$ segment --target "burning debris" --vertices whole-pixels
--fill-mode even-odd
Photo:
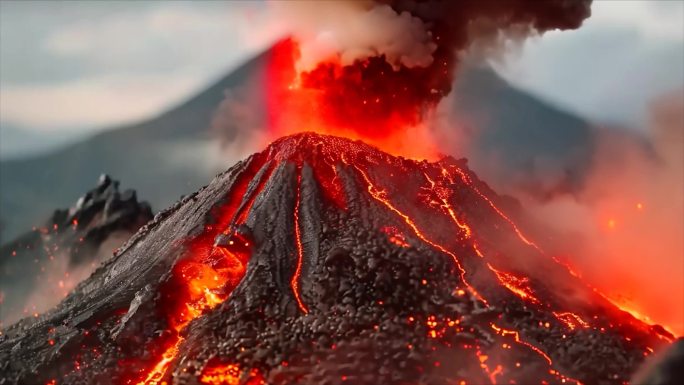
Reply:
[[[1,321],[6,325],[23,317],[34,316],[58,303],[76,284],[89,275],[101,261],[108,257],[127,239],[152,218],[152,212],[148,202],[139,202],[134,190],[119,191],[119,183],[102,174],[96,187],[85,194],[69,210],[56,210],[44,226],[36,228],[4,246],[0,250],[0,293],[2,314]]]
[[[538,247],[516,223],[507,204],[467,168],[465,161],[448,158],[432,163],[395,157],[358,141],[306,133],[280,139],[222,174],[204,188],[158,215],[56,308],[37,319],[25,320],[5,330],[0,341],[1,383],[86,384],[398,384],[564,383],[623,384],[646,357],[674,339],[665,329],[646,324],[621,311]]]

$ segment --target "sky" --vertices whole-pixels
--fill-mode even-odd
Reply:
[[[281,37],[269,24],[267,6],[261,1],[219,2],[148,2],[110,1],[20,2],[3,0],[0,4],[0,126],[19,127],[41,133],[79,132],[88,133],[121,124],[138,121],[159,113],[190,96]],[[631,127],[643,126],[649,101],[661,94],[684,87],[684,1],[594,1],[592,16],[578,31],[552,32],[530,40],[493,63],[498,72],[513,84],[558,106],[598,122],[613,123]]]

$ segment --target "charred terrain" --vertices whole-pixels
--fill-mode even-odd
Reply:
[[[81,280],[124,242],[153,217],[150,205],[143,201],[138,201],[136,192],[132,190],[119,191],[119,182],[106,175],[101,175],[96,186],[81,197],[70,208],[55,210],[51,216],[42,226],[36,227],[0,248],[0,327],[18,320],[23,316],[33,315],[43,311],[56,304],[57,292],[63,297]]]
[[[306,133],[282,138],[216,177],[209,185],[156,216],[91,277],[79,285],[56,309],[36,318],[27,318],[4,331],[0,339],[0,384],[369,384],[413,384],[558,383],[623,384],[648,355],[669,343],[673,337],[661,327],[647,325],[622,311],[585,283],[565,265],[539,248],[514,221],[515,207],[494,192],[467,168],[466,161],[448,157],[434,163],[391,156],[363,143],[330,136]]]

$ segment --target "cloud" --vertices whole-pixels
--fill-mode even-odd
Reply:
[[[159,113],[190,94],[269,45],[276,37],[262,33],[255,37],[250,36],[260,15],[261,4],[253,2],[227,3],[204,2],[199,4],[186,2],[131,4],[125,7],[109,3],[99,4],[76,2],[45,2],[30,4],[3,4],[0,50],[0,98],[0,120],[39,130],[52,130],[77,127],[86,130],[94,130],[108,126],[140,120]]]
[[[648,116],[647,104],[649,100],[684,84],[684,23],[684,2],[596,1],[592,7],[592,15],[579,30],[547,33],[543,38],[528,40],[520,51],[495,64],[498,72],[513,84],[534,94],[595,121],[642,127],[646,127]]]
[[[190,76],[178,77],[142,75],[140,76],[112,77],[106,76],[87,79],[55,85],[42,85],[8,86],[0,88],[0,118],[4,121],[32,128],[37,131],[52,131],[64,128],[90,130],[94,127],[103,127],[149,118],[170,105],[178,102],[187,95],[202,86],[201,80]]]

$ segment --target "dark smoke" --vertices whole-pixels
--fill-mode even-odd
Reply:
[[[389,1],[380,0],[366,3],[353,2],[342,15],[366,22],[357,33],[354,20],[347,23],[338,21],[331,26],[325,24],[325,17],[343,5],[326,2],[304,12],[303,24],[295,28],[293,34],[303,47],[299,65],[302,87],[323,92],[326,105],[337,106],[330,117],[335,124],[339,120],[353,125],[367,124],[369,120],[381,123],[400,114],[404,123],[415,124],[422,120],[426,111],[432,110],[451,90],[459,56],[474,45],[483,41],[498,41],[521,38],[551,30],[576,29],[590,14],[590,1],[549,0],[541,1],[517,0],[455,1],[445,0],[425,1],[407,0]],[[312,18],[312,14],[321,16],[310,30],[306,25]],[[364,102],[362,108],[357,105],[360,100]]]
[[[436,0],[429,1],[403,0],[379,1],[379,4],[388,4],[398,15],[406,12],[421,20],[431,36],[436,48],[433,54],[433,61],[425,70],[426,74],[421,74],[428,80],[418,92],[426,95],[425,100],[432,101],[437,98],[428,96],[434,93],[433,88],[438,88],[440,97],[449,93],[454,80],[454,71],[459,54],[481,39],[503,36],[517,37],[543,33],[550,30],[565,30],[578,28],[591,13],[591,0],[547,0],[543,1],[525,0],[502,0],[466,1]]]

